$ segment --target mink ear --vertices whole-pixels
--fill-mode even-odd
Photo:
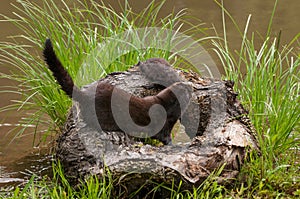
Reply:
[[[139,66],[141,64],[140,60],[136,65],[137,66]]]

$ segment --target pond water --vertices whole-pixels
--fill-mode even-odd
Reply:
[[[29,174],[36,173],[47,173],[51,165],[51,156],[45,155],[41,147],[33,147],[33,137],[34,127],[28,129],[25,135],[11,141],[15,135],[11,131],[16,125],[21,115],[15,112],[8,113],[0,113],[0,187],[7,183],[16,182],[22,182]],[[252,15],[249,32],[255,31],[265,35],[273,7],[274,1],[268,1],[254,0],[250,1],[242,0],[225,1],[225,6],[237,22],[242,30],[245,25],[248,15]],[[221,10],[213,0],[168,0],[161,11],[161,16],[165,16],[173,10],[178,11],[186,7],[188,14],[199,19],[209,27],[213,24],[217,31],[221,34],[222,28]],[[272,32],[273,35],[278,35],[279,31],[282,30],[281,39],[282,44],[289,42],[294,36],[300,32],[300,5],[299,0],[287,0],[279,2],[273,23]],[[233,24],[228,21],[227,31],[230,47],[234,49],[239,49],[241,39]],[[1,41],[7,41],[7,37],[18,34],[22,34],[22,31],[18,29],[11,24],[6,22],[1,22],[0,35]],[[16,4],[14,0],[1,1],[0,14],[11,16],[17,11],[10,3]],[[18,96],[11,94],[4,94],[0,93],[1,98],[0,103],[0,108],[10,104],[12,99],[16,99]],[[149,1],[129,1],[135,12],[137,12],[148,5]],[[11,66],[0,62],[0,72],[8,73]],[[0,79],[0,86],[8,86],[15,85],[13,81]],[[111,0],[110,3],[113,7],[119,6],[116,0]],[[257,40],[258,46],[261,42]]]

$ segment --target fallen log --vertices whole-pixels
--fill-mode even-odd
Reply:
[[[103,177],[108,169],[114,178],[121,179],[117,181],[119,189],[129,194],[144,186],[142,193],[146,193],[155,185],[151,182],[170,184],[183,181],[182,187],[188,189],[201,183],[216,169],[226,164],[219,179],[220,182],[236,177],[244,160],[248,150],[259,150],[255,136],[255,133],[247,116],[247,112],[237,99],[237,95],[233,90],[233,82],[199,77],[197,73],[177,70],[185,81],[191,82],[193,89],[192,99],[187,109],[174,129],[173,145],[155,146],[143,143],[139,140],[122,132],[97,131],[87,125],[81,116],[78,104],[74,103],[69,115],[64,129],[57,141],[56,154],[63,166],[66,176],[75,184],[86,176],[95,175]],[[134,95],[142,97],[155,95],[164,88],[148,81],[141,73],[138,67],[132,67],[127,71],[113,73],[98,81],[106,81]],[[92,89],[96,84],[85,85],[85,89]]]

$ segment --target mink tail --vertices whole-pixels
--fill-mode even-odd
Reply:
[[[46,39],[43,53],[45,61],[52,72],[55,78],[60,85],[62,89],[70,98],[74,97],[78,98],[81,94],[81,92],[79,88],[75,86],[73,81],[70,75],[69,74],[65,69],[58,58],[57,57],[53,49],[52,43],[50,39]]]

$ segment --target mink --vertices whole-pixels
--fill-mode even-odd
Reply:
[[[159,58],[151,58],[143,62],[139,62],[137,65],[142,73],[143,73],[150,82],[160,85],[164,87],[167,87],[177,82],[183,82],[183,80],[179,75],[173,68],[165,59]]]
[[[94,128],[100,128],[105,131],[123,131],[130,134],[131,132],[140,133],[140,134],[145,133],[151,137],[159,140],[165,144],[171,144],[171,131],[175,123],[181,116],[187,107],[191,98],[192,92],[192,88],[189,84],[181,82],[166,82],[171,85],[167,87],[154,96],[148,96],[143,98],[135,96],[127,92],[108,82],[102,81],[100,80],[94,83],[96,87],[91,86],[90,89],[80,89],[74,84],[73,80],[58,58],[55,53],[50,39],[46,39],[44,50],[43,52],[45,61],[62,90],[71,98],[79,103],[83,119],[88,125]],[[159,105],[163,108],[165,112],[151,112],[151,107],[156,107],[153,105]],[[125,112],[129,112],[131,118],[122,117]],[[120,116],[123,121],[119,123],[115,116]],[[160,118],[164,113],[166,117],[162,122]],[[161,129],[156,129],[158,125],[162,125]],[[133,124],[132,125],[129,119],[133,120]],[[163,62],[159,64],[168,64]],[[156,62],[153,58],[152,62]],[[147,73],[151,71],[143,71]],[[118,115],[114,115],[117,111]]]

